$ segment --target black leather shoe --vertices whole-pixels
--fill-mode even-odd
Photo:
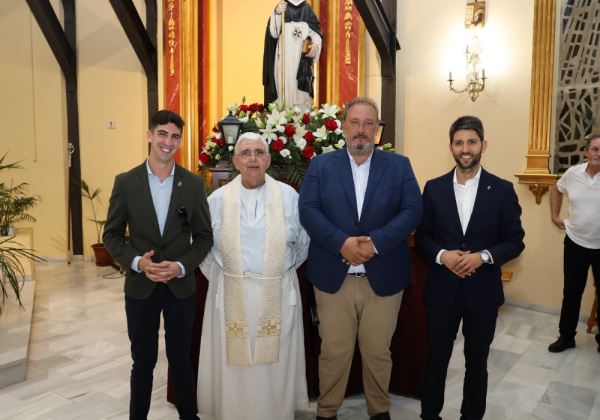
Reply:
[[[549,345],[548,350],[550,352],[554,353],[558,353],[570,348],[574,348],[575,346],[575,341],[573,338],[569,339],[566,338],[561,336],[553,343]]]
[[[370,417],[370,420],[391,420],[391,418],[389,412],[383,412],[385,413],[380,413],[376,415]]]
[[[337,416],[330,417],[326,417],[318,416],[317,415],[316,420],[337,420]]]

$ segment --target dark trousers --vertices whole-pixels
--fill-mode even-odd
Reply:
[[[177,299],[171,292],[166,284],[157,284],[151,295],[146,299],[141,300],[125,297],[128,332],[131,344],[131,351],[133,362],[131,374],[130,420],[146,420],[149,411],[152,391],[153,373],[158,354],[158,338],[161,311],[163,315],[165,334],[166,352],[173,379],[178,412],[181,419],[197,419],[196,382],[192,367],[190,353],[192,328],[195,315],[195,294],[185,299]]]
[[[425,374],[423,397],[421,401],[421,417],[428,420],[441,419],[440,414],[443,407],[446,376],[449,362],[460,323],[462,318],[463,326],[465,365],[466,369],[463,387],[463,399],[461,409],[461,420],[482,419],[486,408],[487,383],[488,379],[487,366],[487,360],[490,346],[494,336],[497,316],[497,308],[495,307],[483,312],[474,312],[465,307],[460,291],[456,301],[450,307],[437,307],[428,305],[427,312],[428,358]]]
[[[591,249],[583,247],[573,242],[569,237],[565,235],[564,244],[564,281],[563,298],[559,326],[559,334],[567,339],[574,338],[579,318],[582,296],[586,284],[590,266],[591,266],[597,294],[600,287],[600,249]],[[600,306],[596,315],[599,322],[600,320]],[[600,339],[600,334],[598,334],[596,339]]]

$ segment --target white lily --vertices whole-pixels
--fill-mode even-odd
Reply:
[[[268,124],[265,128],[259,130],[264,139],[266,140],[269,145],[270,143],[278,138],[278,132],[277,127],[274,127]]]
[[[345,145],[345,140],[341,139],[334,145],[334,146],[339,149],[342,149]]]
[[[324,153],[328,153],[334,151],[334,148],[331,146],[326,146],[322,148],[322,151],[323,155]]]
[[[323,124],[322,126],[317,129],[314,133],[314,135],[318,142],[319,141],[325,139],[327,136],[327,130]]]
[[[295,133],[293,137],[294,140],[297,144],[300,140],[304,140],[303,138],[307,131],[303,126],[299,125],[295,125]]]
[[[285,148],[279,152],[282,157],[285,158],[289,157],[291,154],[290,150]]]
[[[331,104],[323,104],[321,109],[320,110],[321,114],[322,114],[327,117],[336,118],[336,115],[339,110],[339,107],[335,104],[329,105]]]
[[[285,112],[281,112],[275,109],[271,112],[272,113],[267,115],[267,126],[270,125],[283,125],[287,124],[288,120],[287,120]]]

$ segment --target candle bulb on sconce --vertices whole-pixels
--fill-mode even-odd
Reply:
[[[485,69],[480,67],[480,50],[481,52],[480,39],[475,35],[471,41],[472,46],[467,43],[466,50],[466,76],[465,87],[461,89],[455,87],[451,70],[449,74],[448,82],[450,91],[456,93],[467,93],[472,101],[475,101],[479,95],[485,88],[486,77],[485,74]]]
[[[449,72],[448,82],[450,91],[456,93],[467,93],[472,101],[475,101],[479,95],[485,88],[486,77],[485,70],[480,65],[480,56],[483,50],[483,46],[477,32],[467,32],[472,34],[471,38],[464,47],[464,53],[466,61],[466,74],[465,87],[461,89],[456,88],[452,76],[452,72]],[[469,31],[473,28],[483,28],[485,23],[485,1],[475,0],[468,0],[465,20],[464,24],[467,31]]]

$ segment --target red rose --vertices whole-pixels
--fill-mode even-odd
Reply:
[[[247,112],[248,112],[250,108],[249,106],[245,104],[241,104],[240,107],[240,111]]]
[[[206,165],[211,159],[210,155],[204,152],[202,152],[199,158],[202,165]]]
[[[302,118],[302,123],[304,124],[308,124],[310,121],[310,115],[307,113],[305,113]]]
[[[332,118],[328,118],[325,122],[325,128],[330,131],[333,131],[337,129],[338,127],[338,125],[336,121]]]
[[[308,143],[312,143],[316,140],[315,139],[313,132],[309,131],[305,133],[303,137]]]
[[[285,147],[283,142],[281,139],[277,139],[271,143],[271,149],[276,152],[282,151],[284,147]]]
[[[221,147],[225,146],[226,142],[225,143],[225,138],[221,136],[221,137],[215,139],[215,143],[220,147]]]
[[[295,128],[293,124],[288,124],[285,126],[284,133],[287,137],[292,137],[295,133],[296,132]]]
[[[258,111],[258,103],[254,103],[249,105],[249,109],[251,113],[254,113]]]
[[[304,158],[309,159],[313,157],[314,153],[314,149],[312,146],[308,145],[303,149],[302,153],[301,153]]]
[[[265,108],[266,107],[262,104],[257,104],[257,110],[258,112],[262,112]]]

